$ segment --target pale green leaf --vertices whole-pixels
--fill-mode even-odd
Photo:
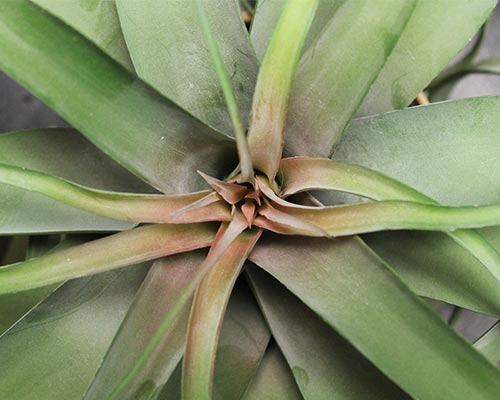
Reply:
[[[491,361],[496,364],[500,361],[500,324],[498,321],[492,328],[483,335],[474,343],[474,347],[483,354]]]

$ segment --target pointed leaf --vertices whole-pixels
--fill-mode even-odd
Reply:
[[[265,173],[272,183],[278,170],[284,143],[284,132],[289,98],[291,87],[304,41],[316,11],[318,0],[297,0],[286,4],[274,31],[260,68],[254,94],[251,113],[252,117],[248,134],[248,140],[254,168]]]
[[[138,75],[165,96],[208,125],[228,135],[232,135],[232,125],[215,71],[212,66],[211,57],[198,18],[195,1],[177,0],[150,0],[138,2],[133,0],[117,0],[117,6],[123,31]],[[244,25],[239,15],[240,11],[235,1],[225,0],[216,2],[205,1],[205,7],[212,31],[220,48],[225,68],[231,77],[231,81],[244,124],[248,121],[251,97],[257,74],[258,65]]]
[[[132,367],[158,328],[164,315],[175,301],[178,295],[192,279],[198,265],[202,262],[205,255],[203,252],[192,252],[187,254],[175,255],[155,262],[146,277],[99,370],[92,384],[86,394],[85,399],[106,399],[116,385],[122,380],[128,369]],[[177,320],[165,334],[147,365],[133,383],[122,394],[121,399],[129,399],[133,400],[141,396],[151,396],[163,387],[179,362],[183,354],[189,311],[189,303],[180,312]]]
[[[118,271],[113,271],[87,278],[83,278],[67,283],[51,295],[0,338],[0,357],[2,361],[2,372],[0,376],[0,398],[14,400],[26,400],[81,399],[85,391],[101,362],[147,270],[145,265]],[[19,383],[19,376],[23,376],[23,385]]]
[[[383,70],[371,89],[360,111],[360,115],[371,115],[406,107],[453,58],[468,42],[486,20],[496,4],[496,0],[481,0],[461,3],[459,7],[450,7],[450,3],[430,0],[419,0],[412,16],[406,28]]]
[[[108,54],[116,61],[134,73],[134,68],[122,33],[116,7],[115,0],[95,1],[65,1],[43,0],[29,0],[43,8],[76,30],[95,44],[95,45]]]
[[[293,155],[305,155],[329,157],[344,131],[363,101],[371,86],[384,67],[415,8],[415,1],[387,0],[383,1],[357,0],[346,2],[340,7],[315,41],[301,59],[293,86],[290,102],[286,133],[286,150]]]
[[[186,347],[183,364],[183,377],[182,392],[185,399],[199,400],[212,398],[213,379],[215,366],[215,357],[221,328],[225,312],[233,287],[247,257],[262,233],[262,230],[255,230],[240,236],[233,242],[226,252],[212,268],[197,289],[191,309]]]
[[[246,270],[253,288],[273,335],[291,368],[298,386],[305,399],[350,399],[354,400],[371,399],[403,399],[407,396],[371,364],[355,349],[324,322],[313,312],[275,280],[259,268],[253,267]]]
[[[166,256],[209,246],[214,239],[215,228],[210,224],[167,225],[156,224],[123,232],[67,249],[43,256],[21,263],[0,267],[0,293],[11,293],[43,286],[79,277],[93,274]]]
[[[215,176],[232,167],[233,146],[229,140],[207,128],[167,101],[100,51],[88,41],[60,21],[56,20],[25,0],[11,2],[0,2],[0,67],[34,93],[85,135],[107,154],[149,183],[167,193],[178,190],[184,192],[199,188],[202,179],[191,172],[196,170],[195,165],[203,164],[206,172]]]
[[[36,170],[99,189],[147,193],[153,190],[108,157],[73,129],[64,129],[52,128],[8,133],[0,135],[0,163]],[[0,184],[0,234],[84,231],[109,231],[126,229],[134,225],[96,216],[87,212],[83,212],[40,195]]]
[[[290,370],[283,355],[275,343],[271,342],[263,358],[256,376],[248,388],[242,400],[278,399],[297,400],[303,399],[297,386]]]
[[[500,371],[475,350],[461,337],[455,333],[427,306],[416,296],[357,238],[329,240],[297,238],[289,238],[285,241],[278,238],[269,237],[261,240],[250,256],[251,260],[273,275],[351,343],[383,372],[411,396],[417,398],[495,399],[500,389]]]

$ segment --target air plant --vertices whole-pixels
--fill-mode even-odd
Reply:
[[[234,1],[131,0],[91,1],[14,0],[0,3],[0,67],[43,100],[78,129],[50,129],[10,133],[0,137],[0,234],[34,235],[27,260],[0,268],[0,305],[4,311],[0,344],[0,397],[7,399],[301,399],[402,399],[496,399],[500,390],[500,373],[488,349],[483,354],[453,331],[419,295],[496,316],[500,315],[500,239],[498,98],[478,98],[386,112],[407,106],[481,26],[494,6],[493,0],[464,2],[458,7],[424,1],[338,1],[292,0],[258,3],[249,36]]]

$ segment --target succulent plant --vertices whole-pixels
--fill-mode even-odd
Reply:
[[[480,28],[495,5],[491,0],[449,2],[384,0],[300,0],[260,1],[249,34],[234,0],[66,0],[0,1],[0,68],[20,82],[75,127],[11,132],[0,137],[0,235],[31,236],[26,261],[0,267],[0,398],[5,399],[403,399],[497,399],[500,388],[495,330],[473,346],[452,330],[422,297],[434,299],[495,316],[500,315],[500,199],[498,97],[473,98],[405,109]]]

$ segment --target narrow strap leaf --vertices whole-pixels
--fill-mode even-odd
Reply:
[[[120,233],[33,259],[25,262],[6,266],[0,268],[0,294],[11,293],[44,286],[66,280],[98,273],[174,254],[210,246],[215,236],[215,230],[213,224],[200,224],[168,225],[155,224]]]
[[[248,255],[261,235],[262,230],[253,230],[239,236],[231,245],[211,270],[197,289],[191,310],[187,340],[183,366],[183,398],[187,400],[194,400],[211,399],[215,364],[215,358],[220,331],[226,308],[235,282]]]
[[[125,221],[167,223],[191,223],[211,221],[224,221],[230,219],[230,211],[223,201],[215,201],[203,207],[178,215],[176,212],[210,195],[211,191],[204,191],[183,195],[152,195],[103,191],[89,188],[46,174],[36,171],[4,164],[0,164],[0,183],[6,184],[42,194],[71,206],[103,216]]]
[[[236,214],[231,222],[222,224],[214,240],[207,257],[199,267],[189,283],[178,297],[176,301],[165,315],[161,323],[136,362],[117,386],[113,390],[106,400],[112,400],[119,399],[121,394],[126,387],[131,384],[146,364],[162,339],[164,335],[176,321],[179,314],[192,297],[195,291],[206,275],[225,253],[233,242],[246,228],[246,222],[243,216]]]
[[[272,36],[261,65],[254,94],[251,115],[251,121],[248,135],[248,139],[254,168],[266,174],[271,182],[273,181],[278,169],[284,143],[284,131],[287,113],[289,95],[293,79],[303,44],[316,10],[318,2],[317,0],[293,0],[286,4]]]
[[[217,44],[211,32],[208,19],[205,13],[204,6],[202,0],[195,0],[196,4],[200,23],[212,57],[213,62],[223,93],[231,119],[235,135],[242,176],[242,181],[247,182],[253,182],[253,170],[249,147],[238,106],[230,80],[225,69],[223,61]]]
[[[434,200],[420,192],[390,177],[362,166],[339,162],[327,159],[298,157],[281,160],[282,195],[286,196],[306,190],[319,189],[342,191],[377,200],[398,200],[413,201],[428,204],[438,204]],[[480,233],[474,230],[458,230],[445,233],[467,250],[489,270],[497,280],[500,275],[500,253]]]

